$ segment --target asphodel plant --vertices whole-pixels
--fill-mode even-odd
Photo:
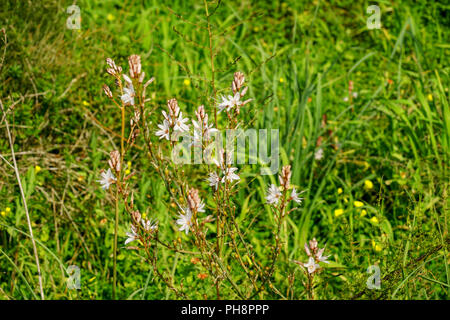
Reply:
[[[245,75],[235,71],[231,86],[230,95],[221,97],[221,101],[213,101],[211,107],[197,106],[193,121],[183,114],[175,97],[167,101],[167,106],[158,107],[146,95],[147,89],[154,79],[145,80],[145,74],[142,70],[140,56],[133,55],[128,58],[129,70],[127,74],[111,58],[107,59],[107,72],[114,80],[114,90],[104,84],[103,91],[116,106],[121,118],[120,150],[111,150],[107,171],[102,169],[100,183],[102,188],[110,192],[115,206],[115,217],[113,255],[113,297],[116,298],[118,235],[119,214],[127,216],[130,226],[124,242],[127,250],[136,250],[153,270],[153,274],[179,298],[192,298],[192,291],[182,278],[177,278],[177,273],[168,273],[160,258],[164,250],[182,255],[187,259],[201,266],[200,280],[207,278],[214,287],[214,298],[229,298],[250,299],[254,297],[264,298],[263,293],[268,288],[276,290],[273,275],[279,258],[282,245],[280,234],[285,217],[302,202],[298,192],[291,184],[291,169],[289,165],[283,167],[279,175],[279,185],[271,184],[266,195],[266,203],[271,209],[274,223],[268,227],[272,232],[264,259],[259,258],[250,240],[258,232],[241,224],[235,214],[240,204],[235,202],[234,198],[242,183],[238,168],[234,167],[231,154],[220,146],[215,149],[206,163],[195,164],[195,175],[201,175],[202,179],[195,179],[185,173],[181,166],[173,161],[173,152],[181,139],[190,138],[189,146],[206,154],[214,135],[226,129],[234,129],[242,124],[239,118],[242,108],[246,108],[252,99],[243,99],[249,89],[245,85]],[[132,187],[130,180],[137,172],[126,173],[124,164],[132,155],[132,145],[138,145],[145,150],[151,167],[145,169],[159,176],[164,183],[171,203],[168,212],[173,223],[169,226],[161,226],[150,208],[143,214],[135,207],[134,198],[140,191]],[[211,124],[207,110],[224,118],[224,128],[217,128],[217,119]],[[150,117],[157,118],[160,124],[153,126]],[[193,292],[207,298],[207,285],[204,292]],[[122,206],[125,212],[119,212]]]

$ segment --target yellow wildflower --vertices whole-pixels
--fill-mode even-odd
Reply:
[[[6,212],[5,211],[1,211],[0,214],[3,218],[4,217],[6,216]]]
[[[189,79],[184,79],[183,83],[185,86],[189,86],[191,83]]]
[[[280,77],[279,82],[282,83],[284,82],[284,78]]]
[[[87,101],[83,100],[83,102],[82,102],[84,106],[89,106],[89,103]]]
[[[372,241],[372,245],[373,249],[377,252],[380,252],[382,249],[381,245],[377,244],[373,239]]]
[[[343,189],[342,188],[338,188],[337,191],[338,194],[342,194],[343,193]]]
[[[126,169],[125,172],[126,175],[129,175],[131,173],[130,169]]]
[[[370,221],[370,222],[374,224],[378,224],[379,222],[378,218],[375,216],[371,218]]]
[[[363,217],[367,215],[367,211],[364,209],[363,209],[360,214],[361,217]]]
[[[373,188],[373,184],[371,180],[365,180],[364,183],[364,187],[368,190],[372,189]]]
[[[144,213],[142,215],[142,219],[146,219],[147,215],[148,214]]]
[[[35,168],[35,173],[39,173],[41,171],[41,167],[38,165],[36,165]]]
[[[344,210],[342,209],[335,209],[334,212],[335,217],[337,217],[343,214],[344,212]]]
[[[360,201],[354,201],[354,206],[358,208],[361,207],[365,206],[364,205],[364,203]]]
[[[108,14],[106,18],[107,18],[108,21],[112,21],[115,20],[115,16],[111,14]]]
[[[6,213],[10,213],[11,211],[10,207],[8,207],[5,209]]]
[[[433,95],[432,94],[428,94],[428,96],[427,97],[429,101],[433,101]]]

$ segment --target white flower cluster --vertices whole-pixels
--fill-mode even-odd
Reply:
[[[176,141],[180,135],[185,134],[189,132],[189,125],[185,123],[190,120],[187,118],[183,118],[182,112],[181,112],[176,99],[174,98],[168,101],[169,112],[162,111],[164,119],[162,124],[158,124],[159,130],[155,132],[155,135],[162,139],[164,138],[168,140]]]
[[[231,154],[228,153],[225,157],[224,149],[219,152],[219,161],[215,157],[214,162],[218,168],[221,172],[221,177],[215,172],[209,173],[208,181],[210,186],[215,188],[217,191],[219,183],[225,183],[226,181],[233,182],[234,180],[239,181],[240,179],[239,175],[234,173],[239,169],[235,167],[231,167]],[[225,159],[226,156],[226,161]]]
[[[268,189],[267,196],[266,195],[267,204],[277,206],[279,201],[282,196],[282,190],[288,190],[290,187],[290,181],[291,175],[290,166],[284,166],[280,175],[279,174],[280,187],[276,186],[275,184],[271,184]],[[293,201],[301,205],[303,198],[298,197],[302,192],[298,193],[293,186],[290,197],[286,201]]]
[[[139,225],[139,221],[141,223],[143,228],[146,233],[150,233],[155,231],[158,227],[158,222],[157,220],[145,219],[141,219],[139,213],[137,213],[138,217],[136,221]],[[125,241],[125,245],[135,240],[138,240],[139,238],[137,227],[136,225],[132,224],[130,228],[130,232],[126,233],[127,238]]]
[[[182,211],[179,215],[179,219],[175,222],[180,226],[179,231],[185,231],[186,235],[187,235],[189,231],[192,224],[192,218],[194,213],[205,212],[205,205],[203,201],[199,197],[197,189],[192,188],[189,192],[188,199],[188,205],[183,209],[180,210]]]
[[[249,87],[246,87],[241,90],[244,84],[245,78],[243,73],[239,72],[235,72],[234,77],[231,88],[234,95],[229,95],[226,97],[222,94],[221,98],[222,101],[218,104],[219,113],[225,110],[228,112],[232,111],[234,109],[238,115],[241,109],[240,108],[251,101],[253,99],[249,99],[245,101],[241,101],[241,99],[246,93]]]
[[[113,184],[114,184],[116,180],[116,178],[112,172],[110,168],[107,168],[109,169],[105,172],[101,172],[101,179],[96,181],[99,182],[103,190],[108,190],[112,183]]]
[[[311,274],[319,270],[320,268],[319,262],[328,263],[330,262],[326,260],[330,257],[328,256],[323,256],[323,255],[325,248],[318,248],[318,243],[317,241],[314,237],[313,240],[309,241],[309,247],[307,243],[306,242],[304,247],[307,254],[309,258],[307,263],[303,263],[298,261],[293,261],[296,263],[305,268],[309,274]]]

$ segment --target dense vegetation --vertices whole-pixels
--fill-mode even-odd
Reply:
[[[105,59],[110,57],[125,68],[129,54],[140,54],[144,73],[156,79],[147,92],[154,107],[165,108],[167,100],[176,97],[184,113],[192,115],[201,103],[211,113],[213,96],[227,93],[235,71],[244,72],[253,102],[240,114],[244,123],[251,128],[280,129],[280,164],[292,166],[292,184],[305,191],[302,206],[289,215],[281,232],[282,248],[273,279],[277,286],[266,284],[259,299],[306,299],[306,277],[294,260],[305,260],[304,242],[315,237],[331,256],[315,286],[316,299],[446,299],[450,297],[448,190],[449,183],[450,113],[448,104],[449,66],[449,5],[433,1],[380,1],[381,29],[366,28],[368,1],[223,1],[208,3],[214,65],[212,70],[208,26],[204,1],[77,1],[81,16],[81,30],[66,28],[67,8],[73,1],[2,1],[0,16],[1,39],[0,98],[7,114],[0,117],[0,299],[32,299],[40,297],[36,266],[23,203],[12,162],[5,120],[9,122],[16,159],[37,245],[46,299],[112,299],[114,206],[97,181],[112,149],[120,143],[120,115],[102,91],[102,84],[108,82]],[[135,201],[143,213],[157,217],[167,240],[189,242],[189,236],[179,231],[175,223],[177,212],[163,181],[147,161],[145,148],[135,147],[127,159],[128,170],[136,172],[131,181],[140,194]],[[251,226],[259,235],[251,240],[260,260],[265,261],[264,248],[272,235],[266,228],[272,218],[265,199],[268,184],[277,180],[277,176],[260,176],[254,165],[239,166],[241,180],[234,201],[242,226]],[[152,274],[151,269],[136,252],[123,248],[130,219],[121,215],[119,222],[118,283],[117,296],[122,299],[175,299],[176,295]],[[169,274],[190,289],[189,299],[216,298],[212,277],[203,277],[205,270],[188,255],[164,253],[160,258],[160,272]],[[73,264],[80,268],[81,290],[68,290],[66,268]],[[381,272],[381,289],[367,290],[368,266],[378,265]],[[208,186],[194,166],[183,167],[190,182]],[[161,120],[159,111],[150,118],[155,127]],[[230,289],[221,295],[230,299],[237,298]]]

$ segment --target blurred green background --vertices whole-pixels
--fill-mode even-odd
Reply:
[[[367,298],[372,299],[448,299],[450,295],[448,193],[449,178],[448,171],[450,116],[448,104],[449,56],[449,3],[432,1],[249,1],[208,2],[215,58],[215,80],[219,95],[228,92],[234,71],[245,73],[252,101],[241,114],[243,122],[254,128],[280,129],[281,163],[293,166],[293,184],[307,191],[301,208],[290,215],[283,233],[282,261],[275,276],[284,295],[288,284],[287,275],[297,275],[293,299],[305,299],[301,271],[289,259],[304,260],[303,243],[314,236],[324,245],[335,262],[323,275],[317,289],[319,299]],[[6,55],[0,70],[0,98],[6,108],[12,107],[7,117],[12,129],[16,154],[39,248],[46,296],[51,299],[111,299],[112,242],[114,214],[108,198],[96,182],[111,149],[119,140],[120,116],[101,90],[102,83],[112,84],[105,72],[105,58],[110,57],[127,70],[127,56],[140,53],[145,73],[157,79],[147,92],[155,106],[163,107],[168,99],[176,97],[184,111],[192,116],[195,109],[202,103],[210,113],[212,102],[210,51],[204,1],[21,1],[1,0],[0,25],[7,33]],[[31,243],[27,235],[26,220],[14,172],[4,159],[0,159],[0,299],[31,299],[37,296],[37,280]],[[175,211],[161,181],[145,161],[145,153],[135,149],[127,161],[137,173],[134,182],[141,195],[136,201],[141,211],[158,217],[169,241],[179,236],[174,223]],[[275,177],[259,176],[256,169],[245,165],[241,170],[242,187],[236,197],[242,224],[248,226],[248,218],[257,214],[258,237],[251,240],[263,260],[265,243],[271,236],[265,227],[270,219],[268,208],[263,205],[267,184]],[[176,298],[163,285],[153,280],[150,270],[135,254],[122,248],[119,252],[119,297],[123,299],[157,299]],[[191,298],[214,298],[211,279],[201,280],[197,276],[202,269],[183,256],[163,255],[162,271],[176,274],[193,292]],[[367,266],[380,265],[382,277],[382,290],[366,290]],[[65,267],[76,264],[81,270],[81,290],[67,290]],[[367,29],[367,6],[377,4],[381,10],[381,29]],[[67,7],[73,4],[80,8],[81,30],[67,29]],[[2,115],[0,125],[0,153],[5,160],[12,161]],[[123,216],[119,237],[122,244],[130,220]],[[206,185],[191,167],[187,169],[193,183]],[[281,299],[280,295],[266,287],[264,298]],[[358,97],[346,100],[350,80]],[[316,157],[319,148],[323,153],[321,160]],[[161,120],[155,114],[154,125]]]

